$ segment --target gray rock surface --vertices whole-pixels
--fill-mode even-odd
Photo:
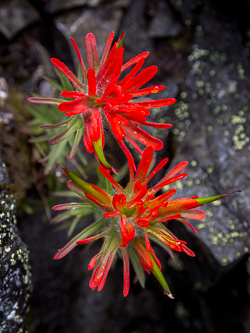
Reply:
[[[25,316],[31,291],[31,273],[29,263],[29,257],[27,248],[20,238],[16,223],[15,211],[16,207],[15,200],[8,188],[8,183],[6,169],[6,167],[0,156],[0,320],[1,324],[0,329],[0,333],[17,333],[26,332]]]
[[[78,63],[78,59],[71,42],[70,43],[69,37],[72,37],[76,42],[81,52],[83,58],[87,65],[87,56],[85,42],[85,37],[90,31],[95,35],[97,42],[97,46],[99,55],[100,57],[104,49],[108,35],[113,31],[116,35],[121,22],[122,16],[122,10],[116,7],[112,8],[110,4],[105,4],[101,6],[94,9],[89,8],[81,11],[81,9],[66,13],[55,18],[55,25],[61,32],[65,37],[67,41],[72,52],[72,56],[74,60],[76,66]]]
[[[35,9],[28,1],[24,0],[11,0],[7,1],[2,1],[0,4],[0,31],[6,38],[10,39],[14,37],[17,33],[35,21],[39,20],[39,14]]]
[[[174,14],[169,5],[166,1],[162,0],[158,3],[157,9],[153,18],[150,25],[149,32],[149,36],[154,38],[173,37],[178,36],[179,34],[183,32],[182,26],[180,22],[179,22],[175,19]]]
[[[185,78],[181,89],[183,98],[177,105],[175,112],[177,123],[173,131],[177,145],[173,164],[185,159],[190,162],[188,170],[189,176],[182,184],[184,193],[188,195],[210,196],[215,193],[224,194],[239,189],[243,192],[238,193],[204,208],[208,218],[197,225],[201,239],[218,261],[223,265],[230,264],[249,252],[250,246],[249,234],[250,230],[249,208],[250,184],[249,178],[250,158],[250,125],[250,102],[248,94],[250,87],[250,72],[249,63],[245,56],[245,51],[239,35],[235,30],[234,24],[220,20],[211,5],[207,4],[197,17],[196,31],[191,52],[188,57],[190,68]],[[215,31],[221,31],[218,36]]]

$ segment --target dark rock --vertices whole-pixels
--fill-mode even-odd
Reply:
[[[14,197],[9,191],[5,165],[0,158],[0,184],[1,188],[0,199],[0,268],[0,320],[1,322],[0,333],[9,333],[24,332],[26,327],[25,320],[25,316],[31,291],[31,273],[30,271],[28,251],[26,246],[20,238],[16,224],[15,210],[16,206]]]
[[[97,41],[97,45],[99,56],[101,55],[107,40],[108,35],[113,31],[116,35],[122,18],[122,10],[119,8],[112,8],[112,5],[106,4],[95,9],[77,10],[66,13],[64,15],[58,16],[55,20],[55,25],[61,32],[65,37],[67,41],[72,52],[72,56],[75,61],[75,66],[79,62],[69,38],[70,37],[74,38],[81,52],[83,59],[87,62],[85,40],[85,36],[91,31],[95,36]]]
[[[145,15],[146,5],[145,1],[141,0],[133,0],[124,15],[123,21],[120,30],[120,34],[126,30],[130,23],[133,24],[130,26],[123,44],[126,51],[124,55],[125,61],[129,60],[136,55],[142,52],[154,50],[153,41],[148,35],[149,26],[147,18]]]
[[[39,14],[35,9],[28,1],[24,0],[12,0],[6,1],[1,2],[0,7],[0,31],[7,39],[11,39],[20,31],[32,23],[39,19]]]
[[[250,119],[248,93],[250,86],[249,76],[250,72],[249,64],[246,60],[240,37],[235,30],[235,26],[227,21],[217,19],[219,14],[215,12],[212,6],[207,4],[197,18],[198,23],[192,52],[188,57],[191,67],[184,81],[182,92],[183,100],[178,103],[174,113],[177,119],[174,131],[177,146],[173,165],[182,160],[190,160],[189,177],[181,185],[186,196],[194,195],[205,196],[227,193],[239,189],[243,190],[241,194],[232,195],[220,202],[215,202],[204,208],[208,218],[197,225],[201,239],[218,261],[223,265],[231,264],[249,252],[249,244],[250,221],[247,213],[249,205],[249,183],[248,171],[250,166],[249,149],[250,128],[248,124]],[[215,31],[220,31],[220,35],[215,38]]]
[[[162,0],[158,3],[158,6],[155,14],[151,22],[149,30],[149,36],[155,38],[170,37],[174,37],[179,35],[183,31],[181,23],[176,20],[174,16],[174,14],[169,5],[166,1]]]
[[[104,0],[74,0],[70,1],[64,0],[50,0],[48,1],[47,2],[45,8],[46,11],[50,13],[56,13],[63,10],[66,10],[87,5],[89,7],[96,7]]]

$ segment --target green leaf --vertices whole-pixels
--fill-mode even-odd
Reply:
[[[64,191],[59,191],[51,192],[51,194],[59,197],[75,197],[73,198],[77,197],[78,199],[78,194],[77,194],[74,192],[70,190],[66,190]]]
[[[31,143],[38,143],[48,141],[55,135],[53,134],[48,134],[46,135],[45,135],[29,139],[28,141]]]
[[[93,145],[97,156],[102,164],[108,168],[112,169],[113,167],[107,162],[105,157],[103,153],[102,142],[102,137],[100,134],[100,138],[96,141],[93,141]]]
[[[86,228],[78,234],[65,245],[62,249],[58,251],[54,257],[54,259],[60,259],[64,257],[66,255],[76,246],[77,246],[76,242],[82,240],[86,238],[92,234],[95,233],[101,229],[105,221],[105,219],[103,218],[95,222]]]
[[[69,156],[69,160],[70,162],[75,155],[78,148],[80,142],[82,138],[84,130],[84,126],[80,127],[82,128],[77,129],[75,136],[75,138],[73,144],[70,146],[72,146],[71,151]]]
[[[198,201],[199,205],[202,205],[213,201],[218,200],[224,197],[226,195],[219,195],[215,196],[200,198],[196,198],[193,200]]]
[[[145,274],[143,268],[142,268],[139,260],[136,254],[132,248],[130,247],[132,246],[128,246],[127,248],[129,259],[130,259],[134,269],[137,277],[143,289],[144,287],[145,289]]]
[[[111,200],[108,196],[108,194],[104,194],[101,190],[93,186],[92,184],[88,183],[75,175],[71,172],[68,170],[66,170],[66,172],[67,176],[71,179],[76,186],[86,194],[89,195],[101,203],[106,205],[110,205],[111,204]]]
[[[164,293],[168,295],[169,297],[173,299],[174,297],[172,293],[171,293],[168,285],[160,269],[155,260],[154,256],[150,253],[148,253],[151,259],[153,264],[153,268],[149,270],[154,274],[154,275],[160,283],[162,286],[164,290]]]
[[[60,210],[81,208],[82,209],[90,209],[93,207],[89,204],[87,203],[73,202],[75,203],[70,203],[60,204],[53,207],[53,210],[57,210],[56,211]]]
[[[51,139],[49,143],[52,145],[57,144],[66,139],[73,133],[77,130],[83,126],[82,123],[82,121],[77,117],[72,117],[68,123],[66,128],[60,133]]]
[[[80,61],[78,65],[78,70],[77,75],[80,82],[83,82],[83,75]]]
[[[87,160],[83,154],[80,150],[81,149],[77,149],[76,154],[80,159],[83,164],[83,165],[87,165],[88,163],[88,161]]]
[[[48,82],[53,86],[59,90],[59,91],[63,91],[63,87],[61,85],[49,78],[44,76],[44,79]]]
[[[55,68],[56,73],[58,76],[63,88],[63,90],[68,91],[72,91],[74,90],[70,81],[59,69]]]
[[[71,225],[68,231],[67,235],[70,237],[72,234],[78,222],[80,221],[81,217],[82,216],[76,216],[75,219],[74,218],[72,222],[71,220]]]
[[[77,215],[81,213],[78,208],[74,210],[68,210],[62,213],[57,215],[56,217],[51,220],[51,222],[52,224],[62,222],[62,221],[67,219],[73,216]]]
[[[52,146],[51,147],[48,157],[48,162],[46,166],[45,171],[44,171],[46,175],[50,172],[50,170],[54,167],[58,160],[61,156],[62,155],[67,143],[67,141],[63,140],[65,141],[63,141],[56,145]]]

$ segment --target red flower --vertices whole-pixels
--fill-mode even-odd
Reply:
[[[156,193],[164,187],[186,177],[188,173],[181,173],[188,163],[183,161],[175,167],[153,187],[148,189],[148,181],[168,162],[166,157],[152,172],[147,175],[153,156],[153,147],[147,147],[143,153],[142,158],[135,175],[132,162],[130,159],[130,180],[125,189],[109,174],[109,172],[100,165],[99,169],[109,183],[107,187],[107,191],[80,179],[67,170],[65,170],[67,176],[72,180],[67,183],[69,188],[98,207],[103,218],[87,228],[72,240],[54,256],[56,260],[62,258],[78,244],[85,244],[94,240],[104,237],[104,242],[101,250],[90,262],[89,269],[95,269],[90,282],[90,288],[102,289],[113,260],[118,250],[122,252],[124,267],[124,297],[129,293],[129,259],[131,260],[136,272],[141,279],[143,269],[148,273],[152,272],[162,285],[165,292],[171,297],[173,297],[160,270],[161,266],[151,246],[151,240],[155,240],[166,249],[184,252],[190,256],[194,256],[193,252],[186,246],[186,242],[177,238],[163,223],[167,221],[175,219],[187,225],[197,233],[195,228],[185,218],[199,220],[205,218],[205,213],[201,210],[195,208],[208,202],[222,198],[226,195],[205,198],[191,197],[192,198],[171,199],[177,190],[173,189],[156,197]],[[54,209],[69,209],[69,204],[55,206]],[[96,234],[90,238],[90,234]]]
[[[84,83],[83,83],[59,60],[55,58],[51,59],[52,63],[73,83],[76,91],[62,91],[61,95],[66,98],[70,98],[73,100],[61,100],[50,98],[42,98],[32,97],[28,99],[30,102],[37,103],[57,104],[60,111],[65,112],[65,116],[78,116],[82,121],[85,127],[84,136],[84,143],[87,151],[91,153],[95,151],[98,159],[106,168],[110,167],[104,158],[102,151],[104,144],[104,139],[103,124],[107,125],[126,154],[127,156],[129,153],[123,141],[125,137],[141,155],[143,153],[134,140],[136,139],[147,146],[152,146],[154,150],[158,150],[163,147],[163,143],[149,134],[140,127],[142,125],[160,128],[171,128],[170,124],[163,124],[148,122],[147,118],[150,114],[149,109],[173,104],[176,99],[170,98],[150,101],[138,99],[139,98],[152,93],[157,93],[166,87],[162,85],[156,85],[141,89],[157,72],[157,66],[151,66],[139,72],[143,65],[145,60],[149,53],[147,52],[142,53],[123,65],[123,53],[124,49],[122,45],[124,33],[116,43],[111,47],[114,36],[113,31],[108,38],[101,60],[99,61],[95,36],[90,32],[86,37],[86,44],[88,63],[88,70],[87,70],[75,41],[71,38],[74,47],[80,62]],[[131,71],[121,79],[120,74],[133,65],[135,65]],[[55,139],[52,143],[56,143]]]

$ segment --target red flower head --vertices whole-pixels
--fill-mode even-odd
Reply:
[[[200,198],[196,197],[176,199],[171,199],[177,190],[173,189],[156,197],[156,193],[164,187],[186,177],[188,173],[181,173],[186,166],[188,162],[181,162],[170,171],[153,188],[148,188],[148,181],[168,162],[166,157],[152,172],[148,174],[153,155],[153,147],[147,147],[143,153],[142,158],[135,175],[132,162],[130,159],[130,181],[125,189],[109,174],[109,172],[100,165],[99,169],[106,179],[107,183],[107,191],[83,181],[67,170],[66,174],[72,180],[67,183],[69,188],[90,202],[95,206],[95,212],[97,207],[102,218],[76,236],[62,249],[55,255],[55,259],[61,259],[78,244],[85,244],[94,240],[104,237],[104,241],[101,251],[90,261],[89,269],[95,269],[90,282],[90,288],[102,289],[113,260],[118,250],[122,253],[124,268],[124,297],[129,293],[129,259],[130,259],[142,285],[144,285],[143,270],[153,273],[162,285],[165,293],[173,297],[161,272],[161,265],[151,246],[151,240],[157,241],[163,248],[180,252],[184,252],[190,256],[194,256],[193,252],[186,246],[186,242],[177,238],[164,224],[167,221],[175,219],[187,225],[197,233],[195,228],[185,218],[199,220],[205,218],[205,213],[201,210],[195,208],[204,204],[225,197],[221,195],[207,198]],[[74,208],[72,205],[80,206],[77,204],[65,204],[54,206],[54,210]],[[92,233],[95,236],[89,237]]]
[[[99,61],[95,36],[90,32],[86,37],[86,44],[88,63],[88,70],[87,70],[77,45],[71,37],[71,41],[77,54],[81,67],[82,74],[84,82],[83,83],[59,60],[55,58],[51,59],[52,63],[74,84],[75,91],[62,91],[61,94],[66,100],[51,98],[44,98],[32,97],[27,100],[34,103],[57,104],[59,110],[63,112],[69,117],[76,117],[74,121],[70,123],[66,122],[57,125],[60,126],[67,126],[66,130],[50,141],[51,144],[55,144],[67,137],[75,131],[77,131],[75,142],[70,158],[73,158],[81,136],[84,130],[84,143],[87,151],[91,153],[95,151],[98,160],[107,169],[111,167],[106,161],[103,155],[104,137],[103,124],[107,125],[128,157],[129,152],[122,139],[126,138],[141,155],[143,153],[134,140],[135,139],[148,146],[152,146],[154,150],[160,150],[163,146],[163,142],[150,135],[140,127],[141,125],[162,128],[170,128],[172,125],[153,123],[146,120],[150,113],[149,108],[163,107],[174,103],[176,99],[170,98],[150,101],[137,99],[146,95],[159,92],[166,87],[161,85],[156,85],[145,88],[141,88],[157,73],[157,66],[151,66],[139,72],[143,65],[145,60],[149,53],[147,52],[142,53],[123,65],[123,53],[124,49],[122,45],[124,33],[116,43],[111,47],[114,36],[113,31],[108,38],[101,60]],[[120,74],[133,65],[135,65],[130,72],[121,79]],[[44,128],[50,128],[50,125],[45,125]]]

